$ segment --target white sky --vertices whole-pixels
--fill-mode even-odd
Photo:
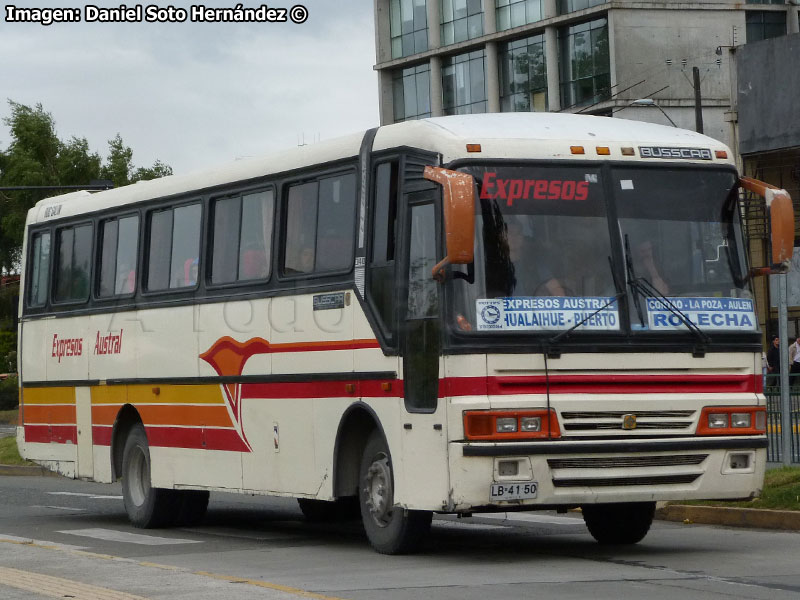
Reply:
[[[135,166],[150,166],[156,158],[172,166],[176,173],[183,173],[234,160],[296,146],[303,138],[309,144],[378,125],[377,76],[372,68],[375,58],[373,12],[370,0],[263,0],[271,7],[288,8],[301,1],[308,8],[309,18],[304,24],[284,23],[243,24],[205,23],[66,23],[47,26],[6,22],[6,4],[32,8],[65,7],[84,9],[86,4],[117,8],[123,2],[22,0],[3,3],[0,26],[0,117],[9,117],[8,99],[32,106],[39,102],[54,117],[59,138],[87,137],[91,150],[106,158],[108,141],[118,132],[132,151]],[[144,1],[143,5],[188,7],[191,3],[177,0]],[[195,0],[207,6],[234,8],[238,0]],[[0,148],[6,149],[10,141],[9,129],[0,123]],[[262,0],[242,0],[246,7],[260,6]]]

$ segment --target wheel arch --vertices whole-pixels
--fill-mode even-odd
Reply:
[[[362,402],[358,402],[351,405],[342,416],[338,427],[334,449],[333,490],[334,497],[344,497],[357,495],[360,463],[364,449],[371,433],[377,429],[386,441],[385,433],[379,417],[370,406]]]
[[[113,427],[111,441],[111,469],[112,481],[119,479],[122,473],[123,452],[128,434],[132,427],[137,424],[144,424],[137,410],[130,404],[126,404],[121,408],[116,417]]]

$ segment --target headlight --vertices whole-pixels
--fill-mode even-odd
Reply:
[[[727,413],[712,413],[708,415],[708,428],[726,428],[729,426],[728,415]]]
[[[751,413],[731,413],[731,426],[734,428],[751,428]]]
[[[513,417],[504,417],[502,418],[497,418],[496,423],[496,431],[499,433],[512,433],[517,431],[517,418]]]
[[[537,432],[541,431],[541,417],[522,417],[520,420],[520,430],[523,432]]]

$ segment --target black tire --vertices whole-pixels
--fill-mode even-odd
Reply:
[[[304,498],[298,498],[298,504],[306,520],[313,522],[338,522],[354,520],[360,518],[360,508],[357,496],[339,498],[333,501],[327,501]]]
[[[124,505],[130,521],[137,528],[152,528],[167,527],[175,523],[180,505],[180,496],[172,490],[151,487],[151,463],[148,442],[144,428],[140,423],[132,427],[126,439],[123,452],[122,475],[122,486]]]
[[[370,437],[363,452],[359,473],[359,501],[363,524],[370,544],[378,552],[384,554],[402,554],[414,552],[430,529],[432,515],[431,511],[413,511],[394,506],[393,490],[394,484],[391,457],[385,440],[379,432],[375,430]]]
[[[588,529],[597,542],[604,544],[635,544],[642,540],[648,532],[654,518],[655,502],[636,503],[596,504],[582,506],[582,514]]]
[[[175,524],[179,526],[192,526],[200,524],[203,520],[207,511],[210,495],[208,491],[200,490],[183,490],[175,492],[179,499],[179,505],[178,512]]]

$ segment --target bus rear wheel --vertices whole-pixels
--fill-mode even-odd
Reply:
[[[180,496],[172,490],[151,487],[151,462],[148,442],[144,428],[140,423],[132,427],[126,440],[123,452],[122,475],[122,486],[124,505],[130,521],[135,527],[144,528],[168,527],[174,523],[181,507]]]
[[[359,500],[362,519],[366,534],[371,545],[377,552],[384,554],[403,554],[415,551],[430,528],[432,517],[431,511],[411,511],[394,505],[394,484],[391,457],[386,442],[381,434],[375,430],[368,440],[363,453],[359,473]]]
[[[588,529],[597,542],[604,544],[635,544],[642,540],[648,532],[654,518],[655,502],[634,503],[596,504],[582,506],[582,514]]]

